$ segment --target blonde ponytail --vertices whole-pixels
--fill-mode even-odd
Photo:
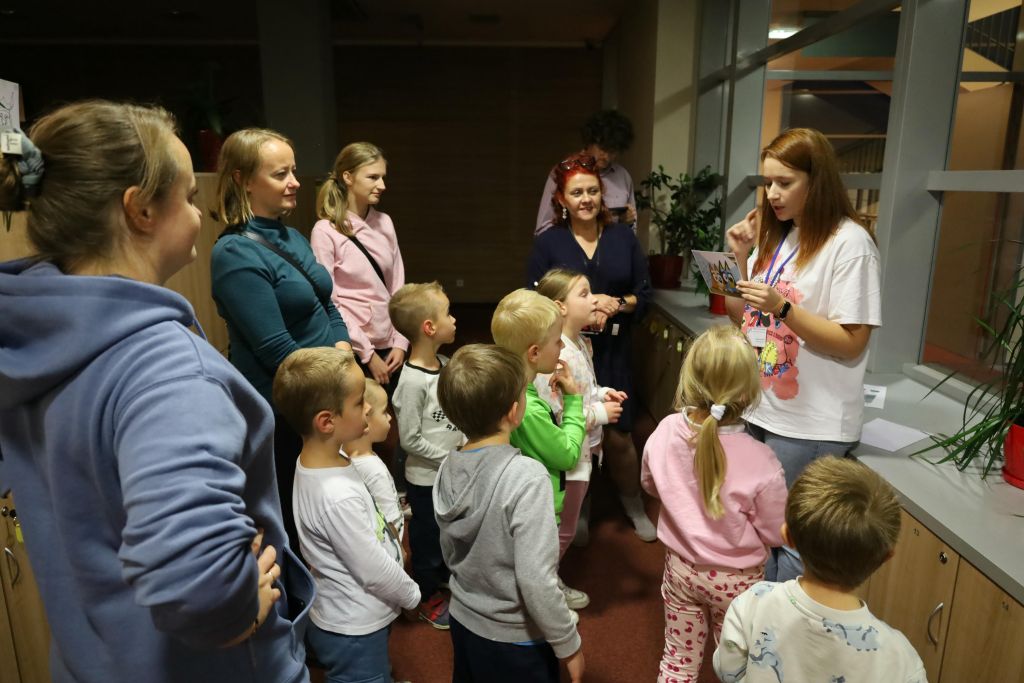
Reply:
[[[694,468],[707,514],[713,519],[720,519],[724,514],[719,495],[720,490],[726,476],[727,466],[725,455],[718,433],[718,421],[710,413],[700,426],[697,438]]]
[[[319,189],[317,199],[317,214],[319,218],[330,221],[334,228],[348,237],[352,237],[352,228],[347,219],[347,213],[349,204],[347,187],[344,181],[344,174],[348,172],[353,173],[359,168],[384,158],[382,150],[374,144],[367,142],[356,142],[345,146],[337,156],[331,173]]]
[[[676,409],[693,409],[707,414],[694,436],[695,446],[694,471],[708,516],[718,520],[725,514],[719,494],[727,472],[727,458],[718,433],[718,425],[738,423],[747,409],[756,404],[760,397],[760,379],[753,349],[739,330],[732,326],[723,325],[710,328],[692,342],[682,368],[676,398]]]
[[[317,212],[318,218],[328,220],[336,230],[348,237],[352,237],[352,230],[346,217],[348,208],[347,187],[332,173],[320,187],[317,197]]]

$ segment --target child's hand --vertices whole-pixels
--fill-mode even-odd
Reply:
[[[628,395],[624,391],[614,390],[608,390],[605,394],[604,401],[613,401],[619,403],[623,402],[628,399]]]
[[[617,422],[623,411],[621,403],[614,401],[605,401],[603,405],[608,417],[608,423],[613,424]]]
[[[560,359],[554,371],[551,376],[550,385],[552,389],[558,388],[564,395],[573,395],[578,394],[578,389],[566,363]]]
[[[582,683],[585,670],[585,666],[584,657],[582,651],[582,647],[572,655],[562,660],[565,664],[569,674],[571,683]]]

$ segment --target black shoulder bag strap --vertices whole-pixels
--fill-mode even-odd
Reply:
[[[317,294],[317,285],[309,274],[294,257],[278,247],[260,235],[252,231],[246,229],[234,233],[240,235],[257,243],[271,251],[277,255],[299,272],[310,284],[318,300],[324,308],[329,317],[330,312],[327,308],[328,304],[323,301]]]
[[[349,239],[355,244],[364,255],[384,285],[385,289],[389,289],[381,268],[365,247],[353,233],[352,235],[348,235]]]

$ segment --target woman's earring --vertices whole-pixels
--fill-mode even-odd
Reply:
[[[564,205],[562,208],[562,219],[564,220],[566,219],[568,215],[567,209]]]

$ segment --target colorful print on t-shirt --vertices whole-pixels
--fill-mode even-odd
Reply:
[[[766,391],[772,391],[779,399],[786,400],[796,397],[799,391],[797,360],[800,350],[799,339],[783,321],[776,319],[773,315],[762,313],[746,303],[744,310],[742,326],[744,333],[751,327],[760,326],[767,326],[767,339],[764,348],[760,350],[758,357],[762,388]],[[805,296],[788,281],[781,281],[775,286],[783,296],[794,305],[799,304]]]

